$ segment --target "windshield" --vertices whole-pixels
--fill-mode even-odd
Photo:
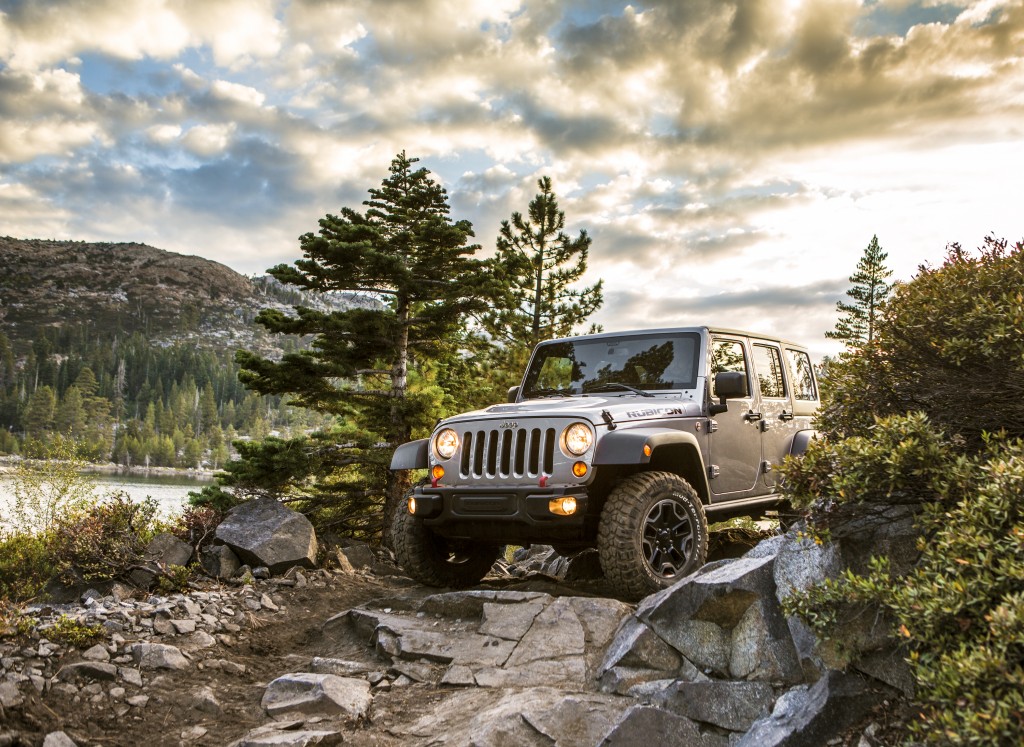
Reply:
[[[610,338],[582,338],[541,345],[537,350],[524,380],[523,397],[528,398],[558,395],[584,394],[597,391],[629,393],[630,389],[655,390],[693,389],[696,385],[698,363],[699,335],[695,333],[626,336]]]

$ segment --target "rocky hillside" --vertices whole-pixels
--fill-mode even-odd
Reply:
[[[0,322],[15,346],[29,344],[40,327],[84,326],[88,335],[141,332],[157,345],[186,340],[204,348],[219,347],[229,341],[233,346],[264,349],[271,344],[251,322],[261,308],[272,306],[287,308],[297,304],[328,309],[374,304],[373,300],[350,294],[307,294],[288,289],[270,277],[248,278],[221,264],[195,256],[186,256],[136,243],[91,243],[2,237],[0,241]]]

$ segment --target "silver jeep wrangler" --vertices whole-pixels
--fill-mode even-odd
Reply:
[[[708,516],[717,521],[740,515],[759,516],[779,503],[775,467],[789,454],[801,454],[815,434],[811,421],[818,405],[818,390],[810,358],[803,346],[756,334],[719,328],[698,327],[589,335],[542,342],[534,351],[520,386],[510,389],[509,402],[440,421],[430,438],[401,445],[392,457],[391,470],[426,469],[429,477],[408,494],[406,510],[397,511],[391,527],[397,560],[410,576],[431,586],[463,587],[475,584],[487,573],[504,544],[548,543],[564,554],[596,546],[605,576],[624,597],[637,598],[667,586],[703,565],[708,548]]]

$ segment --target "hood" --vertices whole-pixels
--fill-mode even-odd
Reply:
[[[604,394],[537,399],[515,403],[501,404],[445,419],[438,426],[459,422],[515,418],[521,420],[529,418],[577,418],[587,420],[596,425],[605,424],[604,412],[608,412],[616,423],[662,419],[668,417],[698,417],[702,415],[701,404],[695,400],[693,392],[675,393],[648,397],[630,395]]]

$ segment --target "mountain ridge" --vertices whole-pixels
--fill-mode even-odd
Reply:
[[[163,345],[186,341],[205,348],[230,344],[268,354],[279,352],[280,343],[252,322],[262,308],[277,307],[289,313],[296,304],[327,311],[362,306],[379,307],[379,301],[356,293],[310,293],[286,287],[270,276],[247,277],[218,262],[194,255],[185,255],[134,242],[113,243],[0,237],[0,324],[16,347],[23,348],[37,335],[40,328],[63,328],[82,324],[91,335],[142,332],[155,344]]]

